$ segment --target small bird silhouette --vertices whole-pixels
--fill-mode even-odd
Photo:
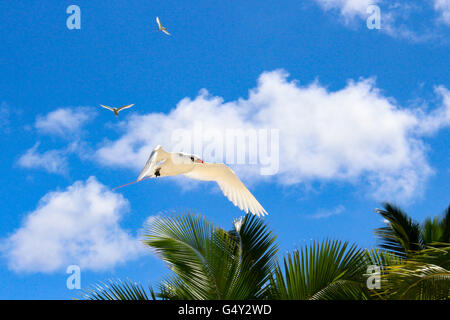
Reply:
[[[113,111],[116,116],[118,116],[118,113],[122,110],[127,109],[133,106],[135,104],[128,104],[130,105],[126,105],[119,108],[111,107],[103,105],[100,105],[100,106],[109,110]]]
[[[168,35],[170,35],[170,34],[165,27],[163,27],[159,19],[159,17],[156,17],[156,21],[158,25],[158,30],[163,32]]]

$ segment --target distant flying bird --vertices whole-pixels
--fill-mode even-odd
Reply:
[[[216,163],[206,163],[197,156],[183,153],[173,153],[165,151],[161,146],[157,146],[151,153],[147,162],[136,181],[137,182],[147,178],[165,177],[167,176],[184,175],[190,178],[205,181],[214,181],[218,184],[225,196],[236,206],[247,213],[250,211],[253,215],[262,216],[268,213],[265,210],[230,168],[224,164]]]
[[[126,105],[119,108],[111,107],[103,105],[100,105],[100,106],[109,110],[113,111],[116,116],[118,116],[118,113],[122,110],[130,108],[135,104],[129,104],[131,105]]]
[[[156,17],[156,21],[158,25],[158,30],[163,32],[168,35],[170,35],[170,34],[167,30],[167,28],[163,27],[159,19],[159,17]]]

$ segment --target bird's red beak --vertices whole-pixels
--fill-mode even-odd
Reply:
[[[197,163],[204,163],[204,161],[200,159],[196,160]]]

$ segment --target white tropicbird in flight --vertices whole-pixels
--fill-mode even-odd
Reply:
[[[247,213],[250,212],[258,216],[262,216],[268,213],[265,210],[230,168],[224,164],[218,163],[206,163],[197,156],[183,153],[173,153],[165,151],[161,146],[157,146],[152,152],[145,166],[136,181],[140,181],[146,178],[152,178],[178,175],[182,174],[190,178],[205,181],[214,181],[218,184],[225,196],[236,206]]]
[[[131,105],[126,105],[118,108],[106,106],[104,105],[100,105],[100,106],[109,110],[113,111],[116,116],[118,116],[118,113],[122,110],[130,108],[135,104],[129,104]]]
[[[158,30],[163,32],[168,35],[170,35],[170,34],[165,27],[163,27],[159,19],[159,17],[156,17],[156,21],[158,25]]]

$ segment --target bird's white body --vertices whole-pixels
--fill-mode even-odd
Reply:
[[[167,30],[167,28],[163,27],[159,19],[159,17],[156,17],[156,21],[158,26],[158,30],[163,32],[168,35],[170,35],[170,34]]]
[[[137,182],[147,177],[152,177],[152,178],[169,176],[184,175],[193,179],[205,181],[213,181],[217,182],[225,196],[243,211],[252,213],[259,216],[267,213],[264,209],[250,192],[230,168],[224,164],[214,163],[206,163],[196,156],[183,153],[173,153],[165,151],[161,146],[157,146],[152,152],[145,166],[138,177]]]
[[[149,158],[144,168],[138,178],[138,181],[148,176],[151,177],[159,177],[172,176],[176,175],[185,174],[194,169],[195,163],[185,158],[185,156],[181,153],[171,153],[167,152],[159,145],[152,153]]]
[[[118,116],[119,112],[122,110],[130,108],[135,104],[128,104],[130,105],[126,105],[118,108],[114,107],[110,107],[105,105],[99,105],[102,107],[111,111],[113,111],[116,116]]]

